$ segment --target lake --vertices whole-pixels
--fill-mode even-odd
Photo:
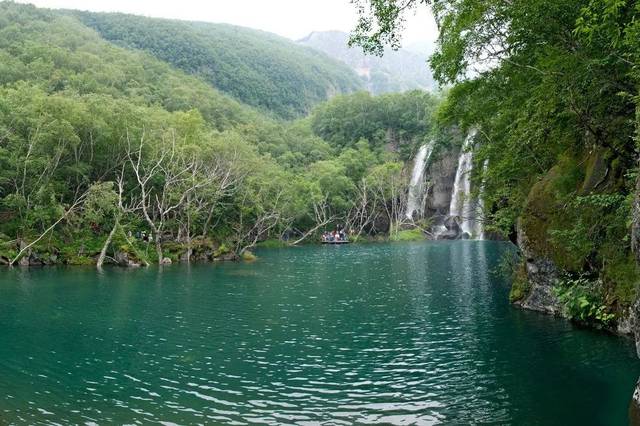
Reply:
[[[500,242],[461,241],[335,246],[312,246],[258,251],[259,260],[252,263],[227,263],[130,270],[110,268],[101,273],[86,267],[0,270],[0,424],[110,424],[114,423],[201,424],[423,424],[613,425],[626,423],[628,405],[640,367],[631,341],[571,325],[567,321],[512,307],[508,302],[509,283],[501,272],[501,261],[514,247]]]

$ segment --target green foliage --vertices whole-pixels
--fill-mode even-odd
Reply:
[[[336,96],[328,102],[317,107],[311,115],[311,124],[314,132],[333,146],[338,148],[353,147],[358,141],[365,140],[369,142],[372,148],[390,148],[400,153],[402,159],[407,160],[429,137],[434,130],[434,121],[432,117],[439,99],[432,95],[419,91],[412,91],[402,94],[389,94],[374,97],[364,91],[351,95]]]
[[[53,231],[37,249],[54,255],[58,249],[60,262],[87,263],[97,256],[112,229],[117,231],[107,251],[108,258],[119,251],[138,261],[153,258],[158,236],[168,256],[176,261],[194,241],[228,241],[217,253],[240,252],[262,240],[278,237],[286,231],[312,229],[324,217],[333,218],[333,223],[346,222],[359,196],[376,196],[368,214],[379,215],[402,193],[401,179],[391,186],[385,179],[401,176],[402,164],[396,164],[397,154],[384,152],[383,147],[362,138],[338,146],[325,140],[313,130],[313,118],[280,123],[218,91],[204,81],[183,71],[206,77],[207,70],[187,68],[223,49],[210,66],[225,68],[213,84],[238,97],[259,96],[247,101],[284,116],[298,115],[333,91],[350,91],[350,77],[342,74],[342,68],[301,47],[289,51],[290,43],[259,32],[244,30],[235,36],[232,28],[113,15],[81,14],[40,10],[32,6],[0,2],[0,199],[0,231],[14,241],[32,241],[55,222]],[[422,122],[435,100],[418,92],[366,100],[394,117],[383,126],[372,120],[359,127],[363,135],[394,133],[418,141],[429,128]],[[131,30],[117,47],[77,20],[76,16],[100,26],[101,35],[120,26]],[[182,30],[174,45],[153,45],[166,39],[165,26]],[[144,243],[127,235],[143,232],[155,236],[155,242]],[[153,55],[129,47],[137,42],[148,43]],[[278,66],[261,74],[271,57]],[[178,70],[157,58],[163,58],[183,69]],[[178,50],[187,55],[176,65]],[[392,163],[392,174],[381,172]],[[240,56],[220,62],[234,52]],[[244,67],[232,69],[239,60]],[[363,186],[366,178],[374,187]],[[2,251],[13,256],[13,248]]]
[[[224,244],[222,244],[214,251],[213,256],[216,257],[220,257],[226,254],[230,253],[230,249]]]
[[[594,281],[582,276],[576,278],[572,278],[567,276],[558,282],[554,291],[569,318],[585,322],[596,321],[604,324],[608,324],[615,318],[615,314],[611,312],[609,308],[605,303],[602,292],[602,284],[596,280]]]
[[[254,106],[283,118],[294,118],[309,112],[313,105],[325,100],[332,94],[350,92],[362,88],[362,83],[355,73],[345,65],[333,60],[321,53],[301,46],[282,37],[260,31],[223,24],[178,21],[129,15],[83,12],[68,12],[99,33],[102,37],[119,45],[143,50],[181,70],[199,77],[213,86],[246,104]]]
[[[527,275],[524,261],[514,265],[511,270],[512,276],[512,284],[509,295],[509,299],[511,303],[518,302],[524,300],[528,296],[530,289],[530,284]]]

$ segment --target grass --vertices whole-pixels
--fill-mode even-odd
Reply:
[[[389,241],[399,242],[414,241],[420,241],[425,239],[424,233],[418,228],[407,230],[402,230],[389,236]]]

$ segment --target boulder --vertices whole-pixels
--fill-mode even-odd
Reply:
[[[441,228],[436,231],[436,239],[441,240],[455,240],[463,238],[463,233],[458,222],[458,218],[450,216],[445,219],[443,224]],[[467,233],[467,238],[469,237]]]
[[[168,257],[164,257],[161,262],[162,265],[168,265],[172,264],[172,260]]]
[[[142,265],[138,262],[139,261],[134,260],[130,257],[128,253],[121,251],[117,251],[114,255],[114,259],[119,266],[128,267],[138,267]]]

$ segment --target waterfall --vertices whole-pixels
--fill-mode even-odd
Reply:
[[[461,235],[468,234],[469,238],[479,239],[483,239],[483,229],[482,224],[477,218],[482,207],[482,196],[475,199],[471,196],[471,174],[473,166],[473,157],[472,146],[474,138],[476,134],[476,129],[470,131],[465,140],[459,158],[450,205],[449,212],[449,218],[459,218],[459,224]]]
[[[408,192],[407,206],[405,215],[407,219],[412,219],[415,212],[421,213],[423,203],[424,189],[424,174],[426,167],[435,145],[435,141],[432,140],[421,146],[414,160],[414,166]]]
[[[479,193],[477,204],[477,212],[480,213],[476,216],[477,231],[478,239],[483,240],[485,239],[484,225],[482,221],[477,220],[478,216],[484,218],[485,210],[484,194],[485,188],[485,183],[487,168],[488,170],[489,160],[485,159],[483,166],[483,178]]]

